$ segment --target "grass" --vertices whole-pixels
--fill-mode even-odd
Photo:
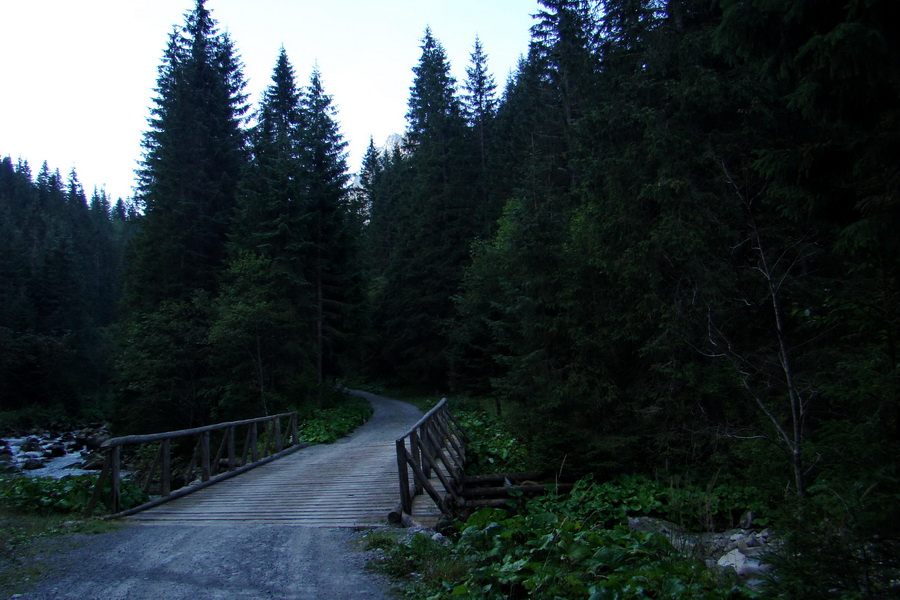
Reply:
[[[362,541],[368,551],[378,551],[378,558],[369,562],[369,568],[386,576],[394,582],[396,595],[408,598],[425,598],[433,595],[444,587],[445,582],[457,581],[465,577],[471,566],[453,554],[451,544],[433,540],[430,536],[423,533],[410,534],[402,530],[392,529],[378,529],[367,534]]]
[[[119,524],[98,519],[80,520],[72,520],[71,515],[54,514],[44,515],[23,512],[0,506],[0,597],[5,598],[24,591],[30,584],[47,574],[47,562],[37,559],[39,555],[54,549],[59,549],[58,537],[65,534],[97,534],[107,532],[118,528]]]

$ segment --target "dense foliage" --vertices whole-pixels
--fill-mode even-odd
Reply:
[[[466,472],[471,475],[481,474],[522,472],[527,471],[533,460],[529,455],[528,449],[509,427],[506,421],[485,411],[465,410],[453,410],[454,416],[470,437],[466,447]]]
[[[382,158],[371,185],[373,243],[397,239],[383,269],[375,268],[372,291],[406,304],[391,308],[390,317],[409,326],[391,334],[398,347],[379,343],[375,370],[384,374],[383,364],[409,365],[408,356],[437,356],[447,363],[440,382],[461,392],[495,395],[517,407],[508,412],[520,437],[549,470],[564,464],[569,474],[642,472],[706,482],[718,475],[725,485],[752,485],[795,506],[798,548],[816,537],[817,524],[829,522],[843,547],[861,550],[822,556],[821,565],[859,564],[859,552],[889,555],[897,530],[899,410],[897,353],[898,247],[891,231],[897,221],[897,157],[900,147],[898,10],[894,2],[759,2],[541,0],[529,48],[495,110],[475,128],[471,120],[455,143],[484,139],[490,182],[464,161],[444,133],[444,169],[425,181],[450,182],[451,164],[470,170],[468,180],[489,186],[479,197],[498,218],[489,231],[467,229],[472,251],[453,294],[454,315],[433,306],[426,312],[413,307],[438,288],[426,274],[435,263],[405,265],[401,236],[416,236],[416,258],[435,252],[451,257],[433,226],[401,216],[422,205],[419,182],[428,173],[415,110],[424,94],[412,89],[408,148]],[[420,367],[402,376],[434,386],[434,371]],[[429,30],[417,74],[433,65]],[[387,212],[396,216],[396,238],[374,218]],[[447,206],[435,204],[443,226],[459,222]],[[432,332],[426,345],[416,341],[424,321]],[[819,586],[808,574],[803,585]]]
[[[248,124],[241,65],[230,37],[221,31],[201,0],[187,16],[184,28],[173,34],[163,59],[145,150],[138,197],[144,208],[129,265],[118,375],[120,391],[117,423],[121,429],[142,431],[181,428],[218,421],[270,414],[311,403],[323,406],[323,389],[350,361],[349,333],[359,328],[362,294],[355,242],[361,222],[348,193],[344,143],[335,120],[335,111],[316,70],[306,88],[296,86],[294,71],[283,49],[278,57],[270,86]]]
[[[355,399],[348,399],[336,405],[310,411],[305,415],[300,415],[299,419],[298,430],[300,440],[313,444],[332,443],[350,434],[358,427],[366,423],[371,416],[373,411],[372,406],[366,401]]]
[[[746,509],[742,502],[721,502],[725,490],[710,492],[699,489],[666,489],[648,480],[627,478],[601,486],[585,480],[567,497],[550,496],[529,501],[523,509],[513,512],[502,509],[481,509],[442,541],[420,534],[401,540],[371,536],[368,545],[385,550],[377,565],[383,572],[406,581],[405,592],[408,598],[590,598],[595,599],[666,598],[750,598],[758,595],[727,573],[709,569],[698,557],[684,556],[661,534],[629,530],[627,523],[628,516],[658,515],[677,516],[681,496],[703,497],[719,517],[731,505]]]
[[[95,491],[98,477],[94,475],[72,475],[60,478],[46,477],[12,476],[0,476],[0,505],[12,509],[25,513],[49,514],[54,513],[84,515]],[[122,510],[126,510],[147,501],[148,497],[136,484],[127,479],[122,481],[120,493]],[[111,489],[108,481],[100,497],[101,506],[110,504]]]
[[[121,270],[129,223],[135,216],[133,210],[120,199],[113,205],[103,190],[95,190],[88,199],[73,169],[67,181],[44,164],[35,178],[27,163],[5,157],[0,160],[0,411],[40,410],[53,418],[99,409],[107,400],[112,348],[110,328],[115,318],[115,305],[121,291]]]

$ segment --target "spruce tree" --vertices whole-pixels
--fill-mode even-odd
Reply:
[[[340,131],[331,97],[325,92],[320,72],[315,68],[300,100],[304,123],[299,140],[304,181],[303,207],[308,217],[306,224],[305,276],[312,288],[314,313],[311,339],[316,358],[315,372],[320,395],[327,378],[340,374],[342,356],[347,353],[349,340],[359,325],[358,314],[362,296],[361,281],[362,268],[358,253],[360,233],[347,185],[346,144]]]
[[[241,66],[230,37],[221,31],[202,0],[198,0],[182,27],[172,32],[162,60],[148,131],[144,134],[144,156],[139,175],[138,199],[143,209],[139,232],[133,243],[126,283],[126,316],[120,365],[122,425],[127,428],[176,428],[207,422],[218,383],[212,378],[209,363],[210,349],[207,337],[212,317],[209,305],[225,268],[227,228],[232,220],[238,181],[245,163],[245,144],[242,126],[246,109]]]
[[[242,179],[230,240],[228,268],[224,276],[210,339],[218,347],[215,365],[222,392],[215,411],[216,419],[249,417],[289,408],[295,398],[307,397],[312,386],[314,353],[304,337],[312,322],[313,302],[311,288],[305,277],[305,257],[309,246],[306,231],[309,216],[303,200],[306,180],[302,159],[301,131],[305,124],[301,108],[301,91],[296,84],[294,70],[283,47],[273,70],[271,83],[264,93],[248,135],[251,160]]]
[[[225,257],[226,232],[235,200],[236,186],[245,160],[244,135],[241,126],[246,110],[243,79],[240,63],[228,34],[221,32],[203,0],[198,0],[193,11],[187,15],[184,27],[172,33],[159,70],[155,102],[144,138],[144,156],[139,175],[138,199],[142,206],[141,232],[135,240],[127,284],[128,305],[139,310],[153,310],[164,300],[185,300],[196,290],[213,291]]]
[[[445,50],[427,28],[422,43],[420,60],[413,70],[415,76],[408,103],[405,157],[399,157],[403,169],[408,169],[407,191],[397,197],[391,218],[396,224],[397,238],[379,295],[375,320],[381,336],[381,365],[392,365],[408,379],[431,385],[443,385],[446,379],[446,339],[444,329],[452,309],[451,298],[457,289],[476,229],[476,196],[468,186],[476,170],[472,157],[465,151],[466,125]],[[373,221],[377,209],[373,205]]]
[[[466,68],[467,78],[464,85],[463,104],[463,111],[469,127],[474,153],[478,158],[478,178],[472,182],[474,194],[477,198],[477,218],[479,234],[486,239],[492,233],[501,210],[500,203],[493,198],[493,173],[495,166],[492,161],[493,131],[493,123],[496,113],[496,85],[493,77],[488,70],[488,58],[478,37],[476,37],[471,57],[471,64]]]

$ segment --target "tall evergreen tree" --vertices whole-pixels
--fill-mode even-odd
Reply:
[[[291,399],[308,395],[314,378],[314,354],[304,335],[312,323],[313,303],[311,288],[305,276],[305,260],[310,243],[306,234],[309,217],[304,201],[306,186],[301,139],[305,121],[301,106],[301,96],[289,58],[282,47],[273,71],[271,84],[264,92],[253,126],[248,133],[251,161],[244,173],[229,245],[229,265],[223,281],[215,323],[210,332],[211,341],[218,346],[216,365],[222,392],[216,411],[217,418],[248,417],[286,408],[293,404]]]
[[[147,428],[182,427],[209,420],[216,382],[210,380],[208,333],[212,316],[207,305],[215,293],[225,266],[227,229],[233,216],[237,186],[246,158],[242,125],[246,111],[242,68],[229,35],[220,31],[203,0],[198,0],[182,27],[172,32],[160,66],[155,102],[144,139],[144,158],[139,174],[138,198],[144,210],[140,232],[134,240],[126,284],[127,321],[124,327],[120,374],[122,389],[120,408],[124,426]],[[164,319],[184,319],[151,334],[146,330]],[[158,352],[171,356],[164,364],[158,360]]]
[[[204,0],[198,0],[193,11],[187,15],[184,27],[172,33],[159,70],[155,102],[144,139],[144,158],[139,174],[138,198],[143,208],[142,229],[135,241],[127,285],[128,304],[138,310],[154,310],[162,301],[187,299],[194,290],[213,291],[225,257],[226,231],[234,204],[237,183],[245,160],[244,135],[241,126],[246,110],[243,78],[240,63],[228,34],[220,32]]]
[[[488,70],[488,58],[478,37],[476,38],[471,56],[471,64],[466,68],[467,78],[464,85],[463,110],[468,123],[479,166],[477,180],[471,182],[478,200],[478,217],[480,234],[486,238],[491,234],[500,214],[501,204],[493,199],[492,173],[495,167],[491,159],[493,121],[496,113],[496,85],[493,77]]]
[[[414,82],[411,88],[406,117],[408,125],[405,140],[410,149],[415,149],[425,140],[442,142],[441,151],[446,152],[452,129],[458,126],[458,121],[461,117],[461,106],[456,94],[456,82],[450,72],[450,65],[443,47],[428,27],[425,32],[421,46],[421,54],[418,64],[413,68]]]
[[[469,254],[468,249],[476,230],[476,199],[468,185],[474,170],[471,158],[465,151],[466,125],[445,52],[430,30],[426,29],[419,62],[413,69],[415,77],[410,93],[405,151],[408,156],[400,160],[409,171],[408,190],[398,197],[391,216],[396,221],[397,240],[377,302],[376,322],[381,338],[381,369],[399,366],[405,378],[428,385],[441,385],[446,379],[445,349],[447,344],[444,328],[452,311],[451,297],[457,288]]]
[[[358,250],[360,233],[347,186],[346,144],[340,131],[331,97],[325,92],[320,72],[315,68],[301,100],[305,126],[301,132],[300,141],[305,182],[304,207],[308,215],[307,228],[306,278],[312,287],[314,310],[312,339],[315,350],[317,382],[320,392],[328,376],[337,375],[341,369],[340,356],[347,353],[349,337],[359,325],[358,315],[362,298],[361,278],[362,270]]]

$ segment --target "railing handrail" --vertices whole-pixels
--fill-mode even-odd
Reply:
[[[101,450],[108,448],[130,444],[148,443],[181,437],[233,427],[268,421],[296,415],[296,412],[288,412],[279,414],[236,421],[226,422],[193,428],[153,434],[120,436],[106,440],[101,446]]]
[[[448,398],[443,398],[440,402],[431,409],[405,433],[397,439],[398,441],[406,438],[424,425],[428,421],[442,408],[448,403]]]
[[[428,494],[443,513],[451,513],[461,501],[459,494],[461,482],[464,476],[466,454],[465,443],[466,433],[448,410],[448,399],[444,398],[421,418],[402,436],[395,440],[400,488],[400,503],[389,515],[390,522],[401,522],[404,513],[411,514],[414,497],[424,492]],[[438,477],[446,495],[442,497],[429,480],[432,472]],[[412,473],[412,485],[410,485],[410,469]]]
[[[125,516],[192,492],[270,461],[308,445],[299,442],[298,413],[295,411],[273,415],[154,434],[121,436],[109,439],[101,445],[100,450],[104,455],[104,465],[86,511],[88,515],[92,515],[109,478],[111,483],[111,503],[112,517]],[[161,442],[156,460],[150,468],[144,487],[146,493],[154,471],[160,466],[161,497],[120,513],[122,450],[123,446]],[[198,435],[194,450],[195,455],[187,468],[188,474],[195,468],[200,468],[200,483],[172,490],[171,439]],[[210,444],[210,432],[225,430],[218,451],[213,459]],[[237,454],[235,434],[237,427],[249,426],[242,450]],[[263,442],[263,454],[273,453],[259,457],[258,437],[259,423],[266,423],[266,436]],[[215,475],[220,466],[220,458],[227,463],[227,471]],[[282,435],[281,422],[283,418],[288,418],[287,430]]]

